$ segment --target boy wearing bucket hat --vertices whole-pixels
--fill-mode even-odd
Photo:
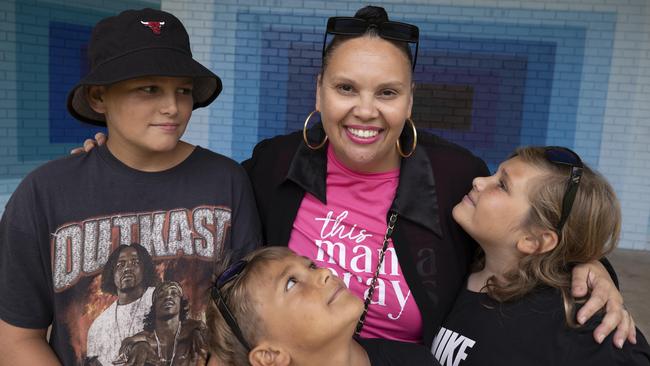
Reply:
[[[204,292],[209,285],[213,262],[227,250],[233,250],[235,257],[254,248],[260,242],[258,217],[247,176],[237,162],[180,140],[194,109],[209,105],[223,88],[219,77],[192,59],[188,36],[181,22],[171,14],[158,10],[128,10],[100,21],[94,28],[88,48],[91,70],[71,91],[68,98],[68,109],[75,118],[90,124],[108,126],[108,143],[87,154],[75,155],[47,163],[28,175],[18,187],[7,204],[0,226],[0,364],[71,365],[108,365],[121,363],[118,353],[121,341],[143,330],[143,311],[151,301],[149,289],[162,279],[180,283],[189,302],[189,317],[200,320],[206,307]],[[151,352],[155,362],[163,364],[172,357],[179,337],[163,338]],[[154,278],[146,281],[145,268],[153,268]],[[52,328],[48,346],[45,331],[51,324]],[[120,251],[114,250],[133,243],[140,244]]]

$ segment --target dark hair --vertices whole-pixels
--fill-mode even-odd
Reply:
[[[325,48],[323,56],[320,74],[323,74],[329,62],[332,53],[339,45],[348,40],[364,36],[378,37],[377,29],[373,27],[369,27],[364,34],[352,36],[342,35],[335,35],[330,43]],[[390,20],[386,11],[383,7],[373,6],[367,6],[360,9],[355,13],[354,17],[361,19],[373,24],[379,24]],[[408,43],[386,39],[385,40],[391,43],[403,52],[407,57],[411,66],[413,65],[413,57]]]
[[[156,290],[152,294],[152,304],[149,312],[145,316],[143,322],[143,330],[151,332],[155,330],[156,310],[156,291],[166,285],[172,281],[165,281],[157,286]],[[180,306],[179,319],[181,322],[187,319],[189,311],[189,302],[185,296],[181,296],[180,302]]]
[[[114,278],[115,267],[117,263],[120,253],[127,248],[134,248],[143,267],[143,280],[142,284],[145,289],[155,283],[155,272],[153,263],[150,255],[144,247],[137,243],[133,243],[130,245],[121,245],[112,252],[103,270],[102,275],[101,290],[106,293],[117,295],[117,289]]]

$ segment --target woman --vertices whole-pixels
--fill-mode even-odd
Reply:
[[[412,70],[414,63],[408,44],[418,42],[417,27],[402,23],[390,22],[383,8],[369,6],[358,11],[354,18],[335,17],[328,20],[327,32],[336,35],[323,52],[322,68],[317,81],[316,111],[320,112],[322,123],[309,130],[263,141],[256,146],[252,158],[243,163],[253,183],[266,242],[273,245],[287,245],[299,254],[306,256],[340,276],[353,292],[368,300],[368,285],[374,280],[376,284],[365,322],[360,321],[361,336],[431,344],[435,332],[450,309],[467,273],[467,269],[476,248],[474,243],[452,219],[451,210],[470,188],[473,177],[489,175],[485,163],[463,148],[429,134],[417,133],[410,118],[413,99]],[[609,321],[596,330],[596,339],[601,340],[613,327]],[[627,318],[617,334],[617,342],[622,343],[630,326]],[[579,314],[588,316],[600,307],[595,300]],[[385,252],[384,264],[378,268],[380,252]],[[386,250],[382,251],[385,235],[390,236]],[[599,276],[608,278],[607,273],[601,270]]]
[[[485,163],[464,148],[429,134],[418,133],[410,119],[413,97],[412,71],[415,61],[408,44],[415,44],[417,57],[418,28],[412,25],[389,21],[384,8],[370,6],[359,10],[354,17],[329,18],[326,35],[333,34],[333,39],[323,50],[322,68],[317,81],[316,111],[320,112],[322,122],[307,130],[307,126],[317,114],[309,114],[303,131],[262,141],[256,146],[251,158],[243,163],[253,183],[266,244],[286,246],[314,260],[318,266],[327,267],[341,277],[354,293],[367,300],[368,313],[359,325],[361,335],[421,343],[431,345],[436,331],[451,308],[468,272],[468,268],[476,248],[474,241],[452,220],[451,210],[469,189],[473,178],[490,174]],[[634,323],[622,306],[622,299],[601,264],[592,264],[575,271],[576,296],[587,295],[586,274],[597,278],[589,301],[578,315],[586,319],[607,303],[608,315],[594,334],[599,342],[617,326],[616,343],[621,346]],[[87,151],[94,143],[88,139],[83,145]],[[386,255],[378,268],[380,251]],[[367,290],[374,280],[373,293]],[[634,341],[634,332],[629,332],[630,341]]]
[[[625,345],[621,351],[607,343],[599,347],[590,336],[597,317],[583,326],[576,326],[574,319],[575,310],[580,307],[580,301],[570,295],[570,269],[574,264],[601,258],[616,247],[621,225],[620,205],[612,188],[602,176],[592,170],[571,150],[559,147],[527,147],[518,149],[511,158],[502,163],[494,176],[474,178],[472,189],[453,210],[453,217],[481,246],[481,255],[458,298],[455,306],[435,339],[432,352],[443,366],[500,365],[650,365],[650,348],[640,332],[638,345]]]

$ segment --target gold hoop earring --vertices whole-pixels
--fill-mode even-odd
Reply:
[[[313,150],[317,150],[324,146],[328,139],[328,135],[325,135],[325,139],[319,144],[315,146],[310,145],[307,136],[307,126],[313,114],[317,112],[317,110],[313,110],[307,117],[304,123],[303,132],[303,139],[307,147],[308,147]]]
[[[412,147],[409,153],[405,154],[402,149],[400,143],[399,138],[397,139],[396,144],[397,150],[400,156],[404,157],[402,158],[407,158],[411,156],[415,150],[417,145],[417,131],[415,126],[414,123],[410,117],[406,120],[411,123],[410,124],[413,132],[413,140]]]

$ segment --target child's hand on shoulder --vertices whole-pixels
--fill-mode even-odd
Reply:
[[[82,147],[78,147],[71,150],[70,153],[72,155],[80,153],[86,153],[91,151],[94,147],[103,145],[107,142],[107,137],[103,132],[99,132],[95,134],[94,139],[86,139],[84,142]]]

